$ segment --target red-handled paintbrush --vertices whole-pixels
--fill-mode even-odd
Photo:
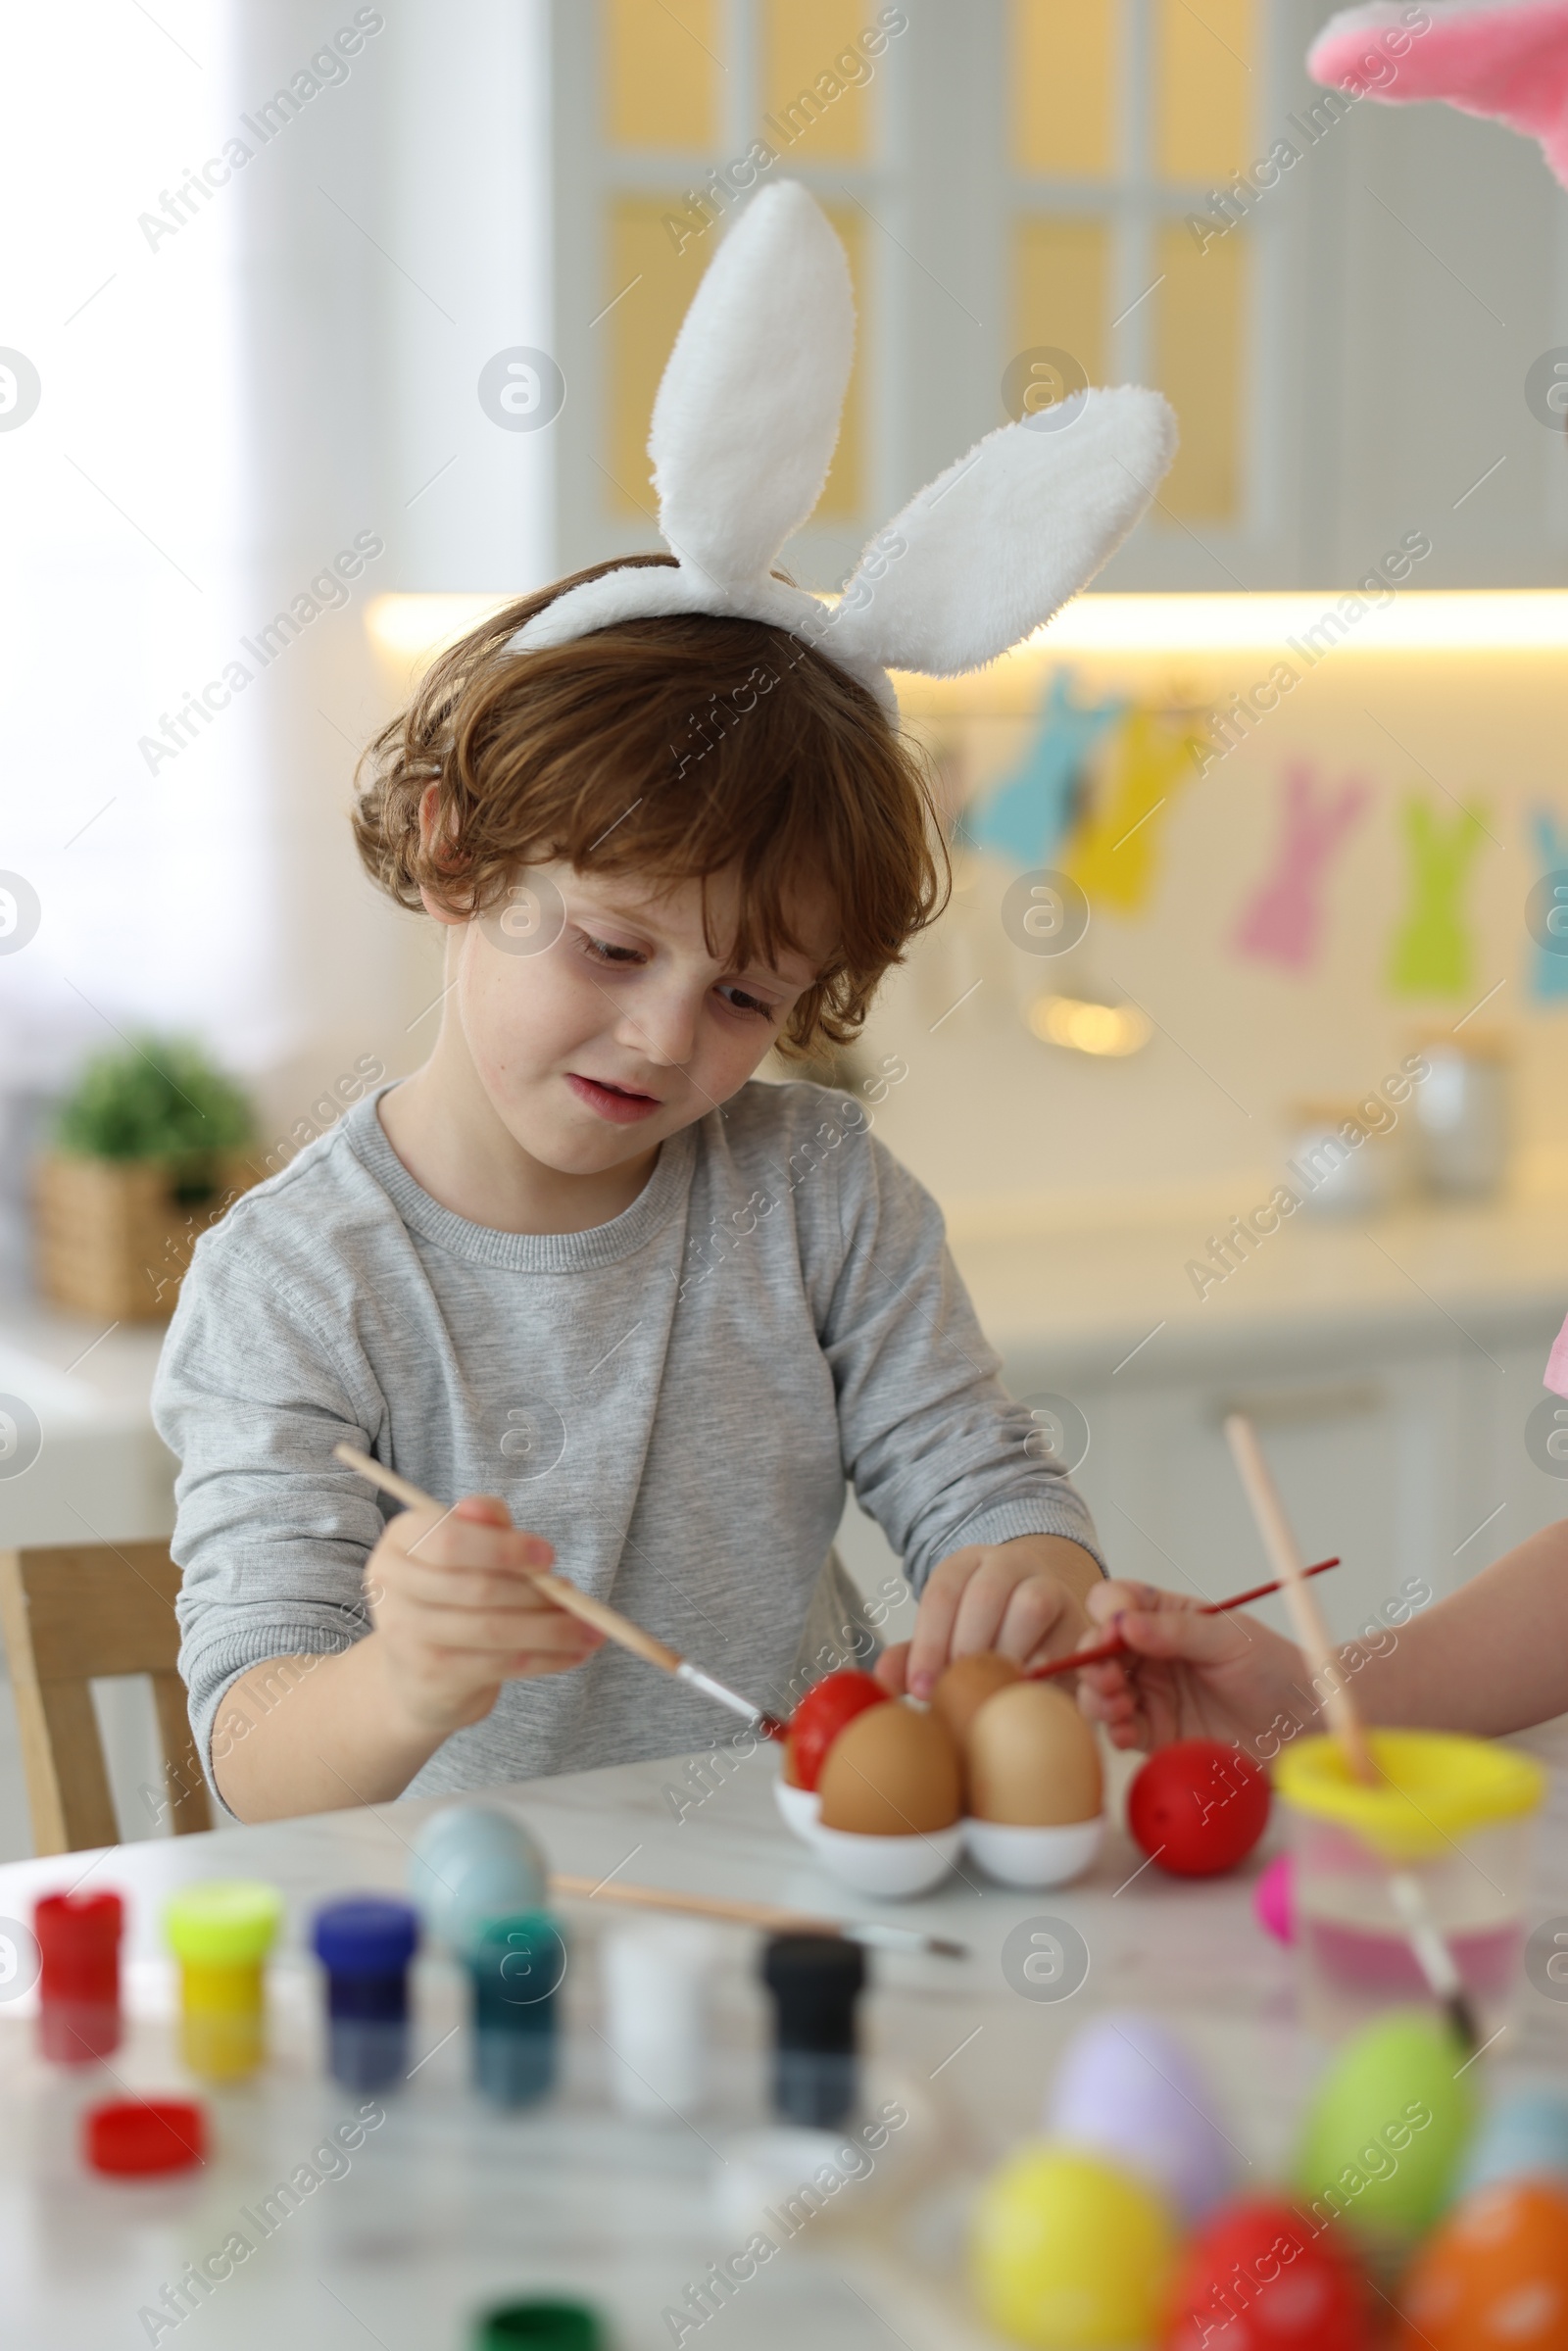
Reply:
[[[1029,1670],[1025,1679],[1047,1679],[1087,1665],[1108,1661],[1133,1653],[1128,1643],[1118,1636],[1094,1647],[1070,1653]],[[1285,1579],[1276,1579],[1216,1603],[1207,1603],[1198,1612],[1205,1614],[1226,1613],[1284,1590]],[[1304,1569],[1303,1576],[1316,1576],[1340,1565],[1341,1559],[1335,1556]]]

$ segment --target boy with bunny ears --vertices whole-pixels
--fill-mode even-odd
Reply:
[[[836,436],[855,330],[844,253],[812,199],[787,181],[756,197],[709,267],[661,385],[650,443],[669,553],[600,566],[506,610],[449,652],[371,750],[355,831],[375,881],[446,930],[446,988],[435,1049],[412,1079],[379,1089],[201,1242],[161,1362],[154,1413],[182,1466],[177,1488],[183,1657],[198,1746],[228,1811],[249,1821],[692,1750],[714,1736],[712,1707],[542,1600],[523,1571],[549,1563],[766,1706],[785,1703],[807,1658],[819,1670],[858,1630],[857,1601],[831,1553],[848,1476],[922,1594],[913,1643],[882,1660],[886,1680],[923,1695],[950,1655],[997,1645],[1021,1661],[1076,1646],[1101,1568],[1086,1508],[1004,1393],[926,1194],[871,1136],[860,1104],[817,1086],[749,1083],[765,1053],[852,1040],[881,977],[943,904],[943,869],[918,759],[901,737],[886,663],[953,675],[1005,651],[1088,579],[1142,513],[1173,452],[1165,404],[1138,389],[1085,394],[1054,431],[1004,426],[910,502],[831,610],[772,569],[779,546],[815,506]],[[397,1514],[332,1453],[345,1439],[456,1507]]]

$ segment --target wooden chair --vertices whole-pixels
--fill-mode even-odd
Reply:
[[[14,1690],[36,1851],[42,1855],[117,1843],[121,1837],[88,1683],[95,1678],[147,1674],[152,1684],[166,1773],[166,1794],[175,1835],[204,1831],[212,1826],[205,1784],[189,1728],[185,1690],[175,1670],[179,1639],[173,1605],[182,1580],[164,1543],[0,1549],[0,1619]]]

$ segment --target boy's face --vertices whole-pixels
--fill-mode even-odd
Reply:
[[[781,953],[780,964],[737,968],[710,952],[705,936],[703,884],[694,880],[664,886],[555,864],[533,867],[494,912],[461,926],[451,1000],[474,1071],[498,1117],[530,1156],[564,1174],[598,1173],[648,1156],[660,1143],[726,1100],[753,1074],[832,949],[831,915],[825,904],[803,898],[795,925],[812,953]],[[734,934],[739,889],[729,873],[709,877],[707,898],[719,950]]]

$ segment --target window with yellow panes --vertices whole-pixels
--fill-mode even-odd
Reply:
[[[654,396],[677,329],[721,235],[724,218],[775,170],[812,184],[847,251],[861,330],[838,443],[815,517],[823,521],[860,518],[866,499],[863,344],[871,310],[868,276],[876,218],[857,191],[858,179],[868,189],[879,147],[876,60],[890,35],[861,0],[598,0],[599,137],[607,158],[600,323],[606,339],[603,469],[609,508],[653,519],[656,506],[646,447]]]
[[[1010,354],[1048,348],[1072,355],[1090,383],[1137,378],[1162,388],[1177,412],[1182,445],[1155,510],[1178,521],[1223,527],[1244,521],[1250,257],[1246,223],[1204,237],[1191,225],[1253,152],[1261,64],[1262,0],[1007,0]]]

